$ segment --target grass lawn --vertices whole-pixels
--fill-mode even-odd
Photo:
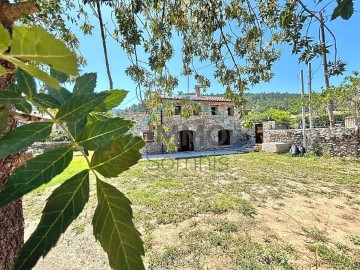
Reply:
[[[236,155],[184,160],[142,161],[120,176],[109,181],[128,196],[132,202],[136,226],[142,233],[146,251],[145,262],[148,269],[337,269],[360,269],[360,176],[360,163],[354,160],[312,157],[294,158],[289,156],[264,153],[251,153]],[[74,222],[47,257],[38,263],[36,269],[108,269],[106,256],[92,236],[91,220],[96,204],[95,189],[92,185],[91,198],[82,215]],[[55,186],[82,169],[85,162],[75,157],[70,168],[52,182],[24,197],[24,207],[26,222],[26,237],[30,234],[37,224],[45,200]]]

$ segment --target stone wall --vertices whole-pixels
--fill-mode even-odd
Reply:
[[[69,141],[58,141],[56,142],[38,142],[34,143],[31,147],[29,147],[28,151],[33,153],[34,154],[40,154],[46,151],[56,149],[56,148],[69,146],[72,143]]]
[[[162,133],[163,136],[167,141],[173,138],[177,152],[179,147],[178,134],[179,131],[187,130],[191,130],[194,136],[193,141],[195,151],[212,150],[218,149],[225,146],[219,146],[218,132],[221,130],[230,130],[230,145],[242,145],[247,143],[248,137],[242,130],[238,113],[235,111],[233,116],[229,116],[227,109],[233,105],[226,102],[202,102],[203,105],[209,108],[212,106],[218,106],[218,115],[211,115],[211,112],[207,111],[203,111],[198,115],[192,115],[188,118],[185,118],[179,115],[164,116],[162,125],[168,129],[166,133]],[[154,142],[147,142],[145,147],[142,149],[142,153],[147,154],[157,154],[162,152],[166,153],[167,151],[166,143],[163,143],[163,148],[159,139],[162,135],[160,133],[162,129],[160,123],[157,123],[157,127],[154,136]],[[144,119],[144,116],[137,116],[129,114],[125,115],[125,119],[136,121],[138,119]],[[139,129],[135,128],[137,136],[142,136],[142,132],[147,130],[148,127],[144,126]]]
[[[306,132],[307,150],[311,150],[321,154],[326,152],[333,156],[350,156],[355,157],[359,156],[360,151],[359,140],[359,134],[355,128],[346,128],[321,128],[307,129]],[[264,143],[285,143],[301,145],[303,144],[302,133],[302,129],[275,130],[267,129],[264,132]]]
[[[136,122],[139,122],[148,117],[148,114],[145,112],[125,112],[124,117],[124,119]]]

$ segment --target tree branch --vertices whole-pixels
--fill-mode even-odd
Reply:
[[[337,56],[337,42],[336,38],[334,34],[331,30],[321,18],[316,15],[314,11],[309,10],[305,4],[300,0],[297,2],[300,4],[304,11],[305,11],[309,14],[313,16],[317,21],[319,21],[322,26],[329,32],[332,37],[334,41],[334,50],[335,60],[336,62]]]
[[[14,3],[9,3],[9,1],[7,0],[3,0],[1,1],[0,2],[0,23],[1,23],[7,28],[8,28],[16,21],[24,15],[30,15],[34,13],[36,13],[40,11],[40,9],[38,5],[30,1]]]

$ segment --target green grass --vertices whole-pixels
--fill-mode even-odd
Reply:
[[[348,233],[347,226],[357,226],[346,219],[360,214],[358,195],[360,191],[360,162],[353,160],[309,156],[301,158],[294,158],[290,156],[264,153],[250,153],[203,159],[203,168],[198,168],[199,160],[186,160],[142,161],[116,178],[107,181],[126,194],[133,204],[135,223],[141,230],[145,244],[146,255],[145,260],[148,269],[307,269],[316,266],[320,269],[328,267],[336,269],[359,269],[360,240],[356,232]],[[86,167],[85,159],[76,156],[67,169],[49,183],[36,190],[36,196],[40,196],[50,187],[61,183]],[[84,223],[80,220],[72,230],[77,234],[84,235]],[[341,231],[337,224],[344,224],[344,239],[333,238],[333,232]],[[334,200],[338,200],[333,207],[317,211],[319,204],[326,206]],[[328,220],[322,216],[324,211],[332,218]],[[88,205],[97,205],[92,196]],[[41,207],[34,207],[36,215],[41,212]],[[298,213],[306,213],[305,218],[298,218]],[[341,220],[332,224],[332,219],[337,217]]]
[[[62,183],[77,173],[87,168],[88,168],[87,164],[83,156],[75,155],[75,153],[73,159],[68,167],[60,174],[53,178],[50,182],[39,187],[36,191],[37,192],[41,192],[48,188]]]

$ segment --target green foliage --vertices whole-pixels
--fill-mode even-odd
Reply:
[[[21,167],[14,172],[8,180],[0,193],[0,207],[3,207],[13,200],[20,198],[27,193],[50,181],[54,177],[62,172],[71,162],[73,155],[72,147],[64,147],[49,151],[41,155],[39,155],[27,162],[26,166]]]
[[[58,40],[41,28],[34,26],[30,27],[18,26],[14,26],[13,29],[12,39],[9,39],[9,35],[4,27],[0,24],[0,33],[1,37],[0,48],[0,58],[7,60],[33,76],[34,77],[43,81],[47,84],[55,88],[60,88],[57,80],[46,73],[38,69],[31,65],[27,65],[18,59],[22,59],[48,65],[54,69],[71,75],[77,75],[77,62],[76,55],[68,49],[64,43]],[[0,74],[0,75],[11,71],[4,71],[4,68]],[[9,54],[6,52],[10,45],[11,45]]]
[[[43,256],[45,256],[56,243],[60,236],[67,228],[73,220],[75,220],[82,211],[89,198],[89,170],[84,170],[69,179],[59,187],[55,189],[48,199],[41,218],[40,223],[42,226],[38,226],[21,250],[16,261],[14,268],[19,270],[32,268],[37,262],[36,258]]]
[[[282,110],[276,109],[268,109],[262,113],[256,114],[249,114],[247,117],[246,121],[248,122],[247,126],[250,127],[252,126],[252,123],[257,123],[270,120],[275,121],[278,123],[284,123],[288,124],[290,121],[290,116],[291,116],[290,112]]]
[[[73,90],[73,94],[76,95],[80,94],[93,93],[96,86],[96,82],[97,78],[96,73],[86,73],[76,79],[75,85]]]
[[[140,270],[145,269],[140,256],[144,255],[144,251],[142,241],[140,238],[140,234],[135,228],[132,221],[133,216],[129,200],[119,191],[111,185],[104,182],[97,178],[97,183],[98,205],[95,212],[93,220],[94,235],[100,242],[105,251],[108,253],[110,266],[115,269],[122,269],[126,270],[135,269]]]
[[[53,69],[72,75],[77,75],[77,65],[71,64],[72,63],[77,63],[76,54],[70,51],[62,41],[58,40],[41,28],[34,26],[32,27],[16,26],[13,29],[13,36],[9,56],[18,58],[22,58],[39,63],[50,65]]]
[[[27,125],[21,126],[16,129],[5,134],[1,140],[0,153],[0,158],[3,158],[9,155],[14,154],[20,151],[29,146],[35,142],[44,140],[50,135],[53,122],[41,122],[39,123],[32,123]]]
[[[15,104],[15,108],[18,110],[23,112],[29,114],[32,112],[32,105],[30,103],[26,102],[22,103]]]
[[[124,90],[110,90],[105,92],[109,95],[105,98],[105,99],[96,109],[96,111],[108,111],[112,109],[122,102],[126,96],[128,92]]]
[[[139,151],[145,144],[143,140],[138,137],[133,137],[130,135],[120,137],[111,141],[101,148],[98,148],[94,153],[91,162],[91,168],[95,170],[101,174],[105,177],[115,177],[122,172],[130,168],[134,164],[141,158]]]
[[[56,119],[64,121],[76,122],[85,117],[97,106],[103,102],[107,96],[107,93],[101,92],[103,93],[83,94],[74,95],[67,100],[65,104],[60,107],[56,115]]]
[[[13,104],[22,103],[26,101],[26,99],[25,99],[16,93],[9,91],[1,91],[0,94],[0,105],[7,104]]]
[[[67,100],[72,96],[71,92],[70,92],[66,89],[62,87],[61,86],[60,90],[57,90],[50,87],[47,87],[46,89],[49,95],[56,99],[61,105],[64,105]]]
[[[18,82],[17,88],[18,88],[20,92],[24,93],[28,98],[32,98],[36,93],[36,87],[35,83],[34,78],[25,72],[19,69],[16,72],[17,84]]]
[[[11,38],[7,30],[1,25],[0,26],[0,51],[3,52],[7,50],[11,43]]]
[[[312,110],[312,117],[314,121],[314,124],[318,123],[322,126],[327,126],[329,121],[326,108],[328,103],[334,103],[334,108],[337,113],[338,118],[342,119],[346,116],[353,116],[360,117],[360,77],[358,72],[353,71],[351,76],[347,76],[340,85],[336,86],[332,86],[328,88],[324,89],[320,92],[315,92],[311,93],[311,101],[306,95],[303,100],[300,96],[296,101],[292,101],[292,111],[301,111],[301,107],[304,103],[305,108],[311,106]]]
[[[339,17],[340,15],[343,19],[347,20],[351,17],[354,11],[354,4],[353,0],[337,0],[338,4],[336,8],[334,10],[331,17],[331,20],[333,20]]]
[[[36,27],[27,28],[15,26],[13,38],[9,41],[7,32],[0,24],[0,49],[7,49],[11,42],[10,53],[0,54],[1,58],[13,63],[21,69],[16,69],[17,81],[4,91],[0,91],[0,104],[13,104],[18,109],[28,112],[35,106],[50,116],[51,121],[26,124],[4,134],[0,139],[0,158],[4,158],[28,147],[33,143],[49,139],[53,125],[56,124],[71,141],[70,146],[48,151],[29,160],[27,164],[15,170],[0,192],[0,208],[45,184],[50,182],[54,177],[66,169],[72,160],[74,148],[88,147],[95,150],[91,160],[83,153],[88,168],[81,167],[76,175],[67,180],[51,194],[43,211],[43,215],[38,226],[33,234],[23,246],[15,263],[15,269],[28,269],[34,266],[41,256],[45,256],[56,243],[61,235],[71,223],[81,212],[89,197],[89,170],[96,174],[99,202],[94,218],[94,233],[108,254],[111,266],[117,269],[144,269],[141,257],[144,252],[139,232],[134,228],[130,203],[123,194],[101,180],[98,171],[104,178],[115,177],[135,164],[141,157],[139,151],[144,145],[144,141],[127,133],[132,123],[119,118],[110,119],[107,111],[119,105],[128,92],[124,90],[116,90],[94,93],[96,82],[96,73],[89,73],[77,78],[72,92],[59,86],[58,81],[65,83],[69,75],[75,75],[77,70],[75,55],[66,48],[64,44],[41,29]],[[24,59],[51,65],[50,75],[22,62],[16,58]],[[6,128],[9,114],[7,107],[3,106],[0,109],[0,126]],[[38,92],[33,76],[40,79],[47,85],[44,92]]]
[[[285,93],[271,92],[269,93],[244,93],[244,97],[246,100],[245,108],[251,113],[256,114],[262,113],[269,109],[276,109],[288,111],[292,113],[297,113],[299,110],[293,111],[292,103],[300,98],[300,94],[292,93]]]
[[[49,95],[42,93],[38,93],[33,96],[33,98],[34,102],[41,105],[42,107],[56,109],[54,108],[58,108],[61,106],[60,102],[53,97]]]
[[[90,150],[95,150],[101,146],[111,141],[120,137],[129,130],[132,125],[132,122],[119,118],[112,118],[102,121],[97,121],[93,123],[86,126],[76,138],[77,142],[82,146]]]
[[[5,131],[7,127],[8,122],[9,112],[8,108],[4,107],[0,107],[0,138],[1,136]]]

